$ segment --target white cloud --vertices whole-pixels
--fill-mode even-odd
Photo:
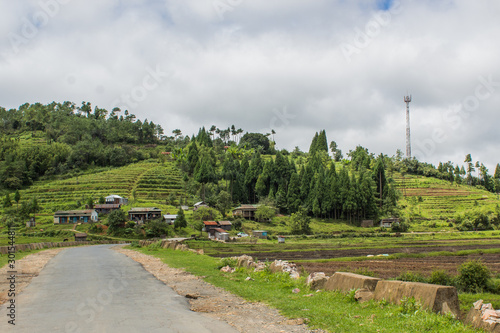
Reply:
[[[404,151],[405,119],[403,97],[407,92],[412,94],[411,113],[413,150],[419,150],[418,145],[433,140],[434,145],[423,157],[428,162],[451,160],[461,164],[466,153],[471,153],[492,170],[498,159],[496,124],[500,121],[496,107],[500,99],[500,86],[493,85],[494,91],[465,119],[450,121],[449,111],[474,94],[482,76],[500,82],[498,35],[500,28],[497,18],[500,6],[496,1],[473,2],[464,0],[430,1],[393,1],[398,10],[377,12],[377,1],[238,0],[202,1],[147,0],[128,2],[109,0],[90,3],[82,0],[3,1],[0,13],[0,104],[5,107],[16,107],[26,102],[45,102],[71,100],[78,104],[84,100],[108,109],[125,94],[139,93],[150,70],[155,68],[167,73],[155,87],[129,105],[129,109],[138,116],[160,123],[167,133],[178,127],[189,135],[202,126],[216,125],[220,127],[235,125],[249,131],[258,131],[276,127],[278,147],[290,149],[297,145],[307,151],[314,132],[326,128],[329,140],[336,140],[344,153],[360,144],[377,154],[381,152],[391,155],[399,148]],[[24,38],[17,51],[12,49],[12,33]],[[356,48],[347,60],[340,46],[348,44]],[[36,32],[28,37],[22,35],[28,27],[26,20],[36,27]],[[432,139],[436,131],[444,133],[445,140]],[[286,109],[287,116],[282,119],[276,114]]]

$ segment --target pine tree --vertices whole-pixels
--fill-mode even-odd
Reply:
[[[179,210],[177,213],[177,217],[174,222],[174,227],[175,229],[179,229],[187,227],[187,221],[185,217],[184,210],[181,208],[179,208]]]
[[[291,174],[287,195],[287,207],[288,211],[292,213],[296,212],[299,208],[301,203],[300,196],[300,181],[299,176],[296,172]]]

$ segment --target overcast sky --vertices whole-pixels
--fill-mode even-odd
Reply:
[[[190,135],[203,126],[225,128],[233,124],[246,131],[266,133],[274,129],[278,148],[293,149],[296,145],[306,152],[316,131],[326,129],[328,141],[335,140],[344,153],[361,145],[376,154],[382,153],[393,156],[398,148],[405,152],[405,94],[413,95],[410,105],[412,152],[420,160],[433,163],[450,160],[461,165],[466,154],[486,164],[491,174],[500,160],[499,135],[500,71],[500,2],[493,0],[476,1],[464,0],[348,0],[108,0],[94,1],[72,0],[0,0],[0,106],[13,109],[26,102],[73,101],[79,106],[83,100],[109,110],[115,106],[162,125],[167,135],[177,128]]]

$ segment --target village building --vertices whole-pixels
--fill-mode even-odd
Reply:
[[[218,228],[214,228],[209,230],[209,238],[221,241],[228,241],[229,239],[229,233],[227,233],[224,229]]]
[[[399,218],[389,218],[385,219],[381,219],[380,223],[380,227],[389,228],[391,228],[393,223],[398,222],[399,224]]]
[[[369,228],[374,226],[374,221],[372,220],[363,220],[361,223],[361,227],[365,228]]]
[[[255,217],[255,213],[259,205],[249,204],[245,204],[238,207],[233,210],[233,216],[238,217],[242,217],[246,219],[252,219],[252,221]]]
[[[75,241],[86,241],[87,239],[87,234],[85,233],[77,233],[73,236],[75,237]]]
[[[161,218],[162,216],[161,209],[154,207],[133,207],[135,208],[131,208],[128,212],[129,218],[132,221],[143,222],[155,219]]]
[[[165,214],[167,215],[163,215],[163,218],[166,223],[172,225],[174,224],[176,219],[178,215],[170,214]]]
[[[229,221],[218,221],[218,224],[219,228],[220,228],[227,231],[231,231],[232,229],[232,223]]]
[[[78,210],[62,211],[58,211],[54,213],[54,224],[77,223],[81,223],[98,222],[98,214],[95,209],[87,210]]]
[[[268,232],[263,230],[256,230],[252,231],[253,238],[254,237],[258,238],[263,239],[267,238],[268,234]]]
[[[28,228],[37,226],[36,225],[36,223],[35,218],[32,217],[27,223],[26,221],[26,227]]]
[[[219,228],[219,226],[217,222],[215,221],[203,221],[205,231],[206,231],[208,234],[210,230],[213,229]]]
[[[98,214],[107,214],[111,212],[120,208],[121,206],[121,204],[95,204],[94,207]]]
[[[116,204],[127,205],[128,203],[128,199],[126,198],[124,198],[118,195],[110,195],[106,197],[105,198],[105,203],[108,204]]]
[[[203,201],[199,202],[198,202],[194,204],[193,211],[195,211],[199,209],[201,207],[208,207],[208,205]]]

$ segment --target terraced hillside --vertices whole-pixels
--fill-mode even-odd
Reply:
[[[74,209],[77,202],[84,203],[89,196],[96,200],[100,197],[115,194],[130,198],[135,194],[135,199],[159,200],[166,198],[171,193],[177,194],[182,190],[181,175],[173,162],[168,162],[162,165],[152,160],[110,170],[67,179],[40,183],[36,183],[28,189],[20,191],[22,199],[29,200],[35,196],[45,212],[52,212],[59,209]]]
[[[457,212],[461,212],[479,207],[488,207],[493,206],[500,202],[495,194],[471,186],[452,184],[448,181],[440,180],[428,177],[408,175],[403,178],[400,174],[395,174],[396,187],[400,190],[403,195],[404,200],[401,202],[409,209],[413,209],[414,213],[424,220],[439,221],[447,221],[452,218]],[[417,198],[421,198],[421,200],[414,200]]]

